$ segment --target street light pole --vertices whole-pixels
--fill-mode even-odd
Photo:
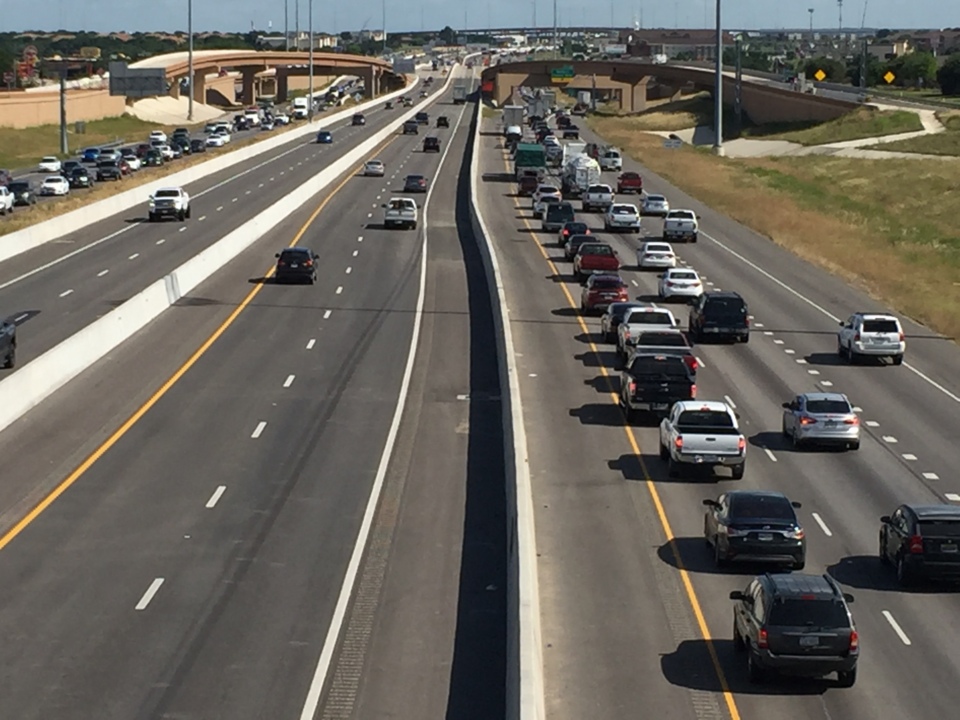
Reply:
[[[557,17],[557,0],[553,0],[553,43],[554,57],[559,58],[558,38]]]
[[[309,57],[308,61],[309,65],[308,78],[308,121],[312,123],[314,115],[314,45],[313,22],[313,14],[312,10],[313,4],[313,0],[308,0],[309,48]]]
[[[387,48],[387,29],[386,20],[386,0],[382,0],[382,32],[383,36],[382,41],[382,53],[386,56]],[[421,9],[421,19],[422,17],[422,7]]]
[[[194,119],[193,105],[194,103],[194,41],[192,29],[192,0],[188,0],[188,115],[187,120],[191,123]]]
[[[723,38],[721,4],[721,0],[716,0],[716,74],[714,95],[715,105],[715,136],[714,151],[717,156],[724,156],[723,139],[723,123],[722,119],[723,107]]]
[[[285,39],[285,51],[289,52],[290,48],[289,27],[289,0],[284,0],[285,8],[284,17]]]

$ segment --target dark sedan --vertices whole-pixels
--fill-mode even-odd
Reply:
[[[71,189],[88,188],[92,188],[94,184],[94,180],[87,168],[83,167],[73,169],[68,179],[68,182]]]
[[[409,175],[405,177],[404,186],[404,192],[413,193],[419,192],[423,193],[427,192],[428,186],[427,178],[421,175]]]
[[[122,179],[122,170],[118,163],[114,161],[101,161],[97,166],[96,177],[97,181],[104,181],[109,180],[118,181]]]
[[[192,139],[190,142],[190,147],[191,153],[203,153],[207,151],[206,143],[204,139]]]
[[[770,491],[738,490],[721,494],[717,500],[706,499],[702,502],[707,508],[704,524],[704,532],[707,543],[713,547],[715,564],[721,567],[734,560],[774,562],[787,565],[794,570],[802,570],[805,565],[805,533],[794,511],[800,507],[800,503],[791,501],[782,493]]]
[[[37,195],[35,190],[29,181],[21,180],[16,180],[9,183],[8,188],[13,197],[14,206],[30,206],[37,204]]]
[[[316,137],[316,142],[320,144],[331,144],[333,141],[332,133],[329,131],[323,130],[319,131]]]
[[[285,283],[291,281],[304,281],[314,284],[317,279],[317,273],[316,262],[320,257],[309,249],[302,247],[285,248],[282,252],[276,254],[277,262],[276,266],[275,279],[277,283]]]

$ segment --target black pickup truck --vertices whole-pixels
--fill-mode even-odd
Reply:
[[[664,417],[675,402],[694,399],[696,395],[695,375],[682,356],[639,352],[633,355],[628,366],[621,372],[620,383],[619,403],[624,410],[628,421],[632,421],[638,411],[652,412]]]
[[[16,325],[6,320],[0,320],[0,367],[6,369],[10,369],[14,367],[16,362]]]

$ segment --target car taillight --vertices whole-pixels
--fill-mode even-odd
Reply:
[[[686,356],[684,359],[687,364],[691,370],[696,371],[698,368],[698,362],[696,358],[692,356]]]
[[[858,633],[855,629],[850,631],[849,640],[849,651],[854,652],[858,650],[859,644],[859,638]]]
[[[905,333],[901,331],[899,334],[899,341],[902,342],[905,340]]]
[[[692,384],[694,385],[691,385],[691,393],[690,395],[691,399],[695,399],[697,395],[697,388],[696,384]]]
[[[674,442],[675,448],[678,450],[682,450],[683,446],[683,440],[682,436],[678,435],[675,439]]]
[[[922,554],[924,549],[923,546],[923,541],[921,535],[914,535],[910,538],[909,545],[909,552],[912,554]]]
[[[844,420],[845,425],[846,424],[855,425],[859,425],[860,421],[858,417],[852,417],[854,418],[849,418]]]
[[[303,264],[307,267],[311,267],[313,264],[313,260],[308,260]]]
[[[854,336],[853,340],[858,343],[861,339],[861,335],[858,331]]]
[[[757,644],[758,648],[763,649],[768,649],[768,632],[765,628],[761,628],[758,633]]]
[[[667,281],[666,284],[669,287],[673,287],[677,284],[671,281]]]
[[[286,263],[284,261],[280,260],[277,263],[279,267],[281,267],[285,266]]]
[[[746,326],[750,328],[751,320],[750,316],[747,316],[746,321]]]
[[[635,381],[631,381],[629,385],[629,390],[631,394],[635,393],[636,388],[636,384]]]
[[[738,452],[743,453],[745,449],[745,439],[742,435],[738,440]]]
[[[800,424],[803,425],[809,425],[817,423],[816,419],[808,417],[802,417],[800,420]]]

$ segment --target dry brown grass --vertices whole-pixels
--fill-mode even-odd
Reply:
[[[960,210],[957,167],[953,162],[925,162],[913,160],[863,160],[823,156],[753,159],[724,159],[687,147],[677,150],[663,149],[660,138],[637,132],[627,118],[591,118],[590,125],[607,140],[642,160],[649,168],[692,195],[807,260],[838,274],[896,309],[951,337],[960,337],[960,285],[956,285],[960,266],[960,235],[955,227]]]

